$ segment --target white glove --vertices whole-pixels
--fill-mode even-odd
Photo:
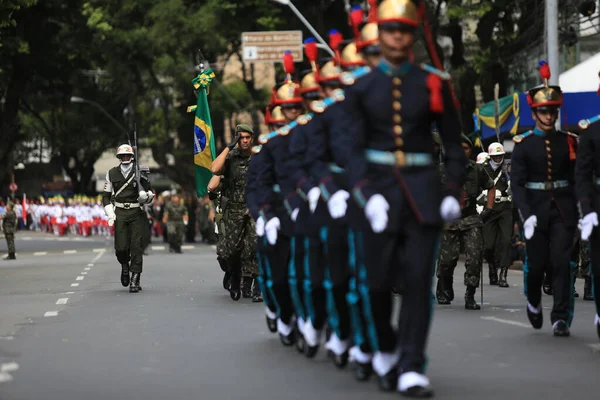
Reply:
[[[280,230],[280,222],[279,218],[275,217],[274,217],[267,222],[265,226],[265,231],[269,244],[273,245],[277,242],[278,232],[279,228]]]
[[[443,200],[440,207],[440,211],[442,219],[446,222],[452,222],[461,217],[461,211],[459,202],[452,196],[446,196]]]
[[[319,188],[318,187],[312,187],[307,194],[307,198],[309,203],[309,207],[312,214],[316,209],[321,192]]]
[[[388,216],[387,212],[389,209],[389,204],[383,196],[379,194],[374,194],[365,205],[365,214],[367,218],[370,222],[372,228],[375,233],[383,232],[387,225],[388,221]]]
[[[293,210],[290,217],[293,222],[296,222],[297,217],[299,213],[299,208],[297,208]]]
[[[148,197],[148,199],[146,203],[147,204],[153,203],[152,202],[153,200],[155,195],[154,194],[152,191],[147,191],[146,193]]]
[[[579,220],[578,228],[580,229],[581,233],[581,239],[585,241],[589,239],[594,227],[599,225],[598,216],[597,212],[591,212],[583,217],[583,218]]]
[[[258,237],[260,237],[264,236],[265,232],[265,220],[263,217],[259,217],[257,221],[256,222],[256,233]]]
[[[137,200],[139,204],[144,204],[146,203],[148,199],[148,194],[144,191],[142,189],[139,193],[139,196]]]
[[[104,207],[105,213],[108,218],[108,225],[112,227],[114,224],[115,219],[116,221],[116,215],[114,211],[114,206],[113,204],[109,204]]]
[[[526,219],[523,226],[525,239],[528,240],[533,236],[535,228],[537,225],[537,218],[535,215],[531,215],[527,220]]]
[[[347,209],[347,201],[350,195],[347,191],[343,190],[338,190],[331,196],[328,202],[328,209],[330,214],[334,219],[338,219],[344,217],[346,213]]]

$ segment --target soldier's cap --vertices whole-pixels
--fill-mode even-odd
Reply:
[[[420,19],[419,7],[421,2],[420,0],[385,0],[378,6],[377,15],[377,22],[379,26],[379,29],[389,30],[400,29],[406,31],[415,31],[421,22]]]
[[[241,132],[247,132],[251,134],[254,134],[254,132],[251,126],[247,124],[238,124],[236,127],[236,133]]]
[[[472,149],[473,147],[473,142],[464,134],[462,134],[461,137],[461,143],[467,143]]]

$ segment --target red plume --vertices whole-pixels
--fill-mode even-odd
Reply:
[[[539,66],[540,66],[539,70],[541,78],[544,80],[549,80],[551,76],[550,68],[547,62],[545,61],[540,61]]]
[[[353,30],[355,39],[359,39],[360,37],[360,32],[359,28],[360,24],[364,21],[364,13],[360,6],[354,6],[349,14],[350,24]]]
[[[304,51],[309,62],[316,62],[318,55],[318,49],[316,41],[310,41],[306,40],[304,44]]]
[[[291,52],[290,51],[286,51],[283,57],[283,61],[284,69],[285,73],[289,75],[294,74],[295,70],[295,68],[293,56]]]
[[[435,113],[443,113],[444,109],[444,104],[442,94],[441,92],[442,88],[442,82],[438,75],[433,74],[429,74],[426,83],[430,93],[430,110]]]
[[[368,0],[369,7],[368,22],[371,23],[376,22],[377,18],[377,0]]]
[[[329,33],[329,46],[335,53],[338,49],[340,44],[343,40],[343,36],[342,35],[339,31],[335,30],[331,30]]]

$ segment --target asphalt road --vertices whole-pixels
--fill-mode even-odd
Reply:
[[[0,400],[74,399],[99,400],[109,399],[301,399],[316,398],[339,399],[390,398],[398,395],[378,393],[374,380],[367,383],[355,382],[349,372],[335,369],[321,351],[315,360],[306,359],[293,349],[281,346],[277,336],[269,333],[264,323],[263,306],[246,299],[234,303],[220,285],[222,276],[211,247],[199,245],[181,255],[155,250],[145,260],[141,294],[129,294],[119,283],[119,269],[109,247],[105,252],[40,256],[26,255],[15,261],[0,261]],[[553,338],[548,321],[541,331],[530,329],[525,313],[520,272],[511,271],[509,275],[510,289],[485,286],[484,308],[480,311],[465,311],[460,289],[452,306],[436,307],[429,348],[430,362],[429,375],[440,399],[539,399],[595,398],[600,346],[593,323],[593,303],[578,299],[571,338]],[[545,296],[543,302],[548,317],[550,298]],[[458,267],[455,276],[460,277],[464,271]]]

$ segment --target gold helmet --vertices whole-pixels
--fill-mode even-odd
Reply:
[[[366,54],[379,54],[380,50],[378,33],[377,16],[377,0],[369,0],[369,12],[367,20],[360,29],[360,34],[357,40],[357,50]]]
[[[268,106],[265,111],[265,123],[268,125],[276,125],[283,124],[285,123],[285,119],[280,106],[276,106],[272,108],[272,111],[270,106]]]
[[[420,23],[420,12],[415,0],[383,0],[377,10],[377,14],[376,21],[380,27],[401,27],[416,28]]]
[[[283,83],[280,84],[273,88],[272,93],[271,104],[283,107],[281,108],[302,106],[303,99],[300,95],[300,85],[292,79],[292,75],[295,71],[294,61],[291,52],[286,51],[283,58],[284,69],[286,73],[286,78]]]
[[[551,75],[550,69],[546,61],[539,61],[540,68],[539,69],[540,75],[544,82],[543,84],[529,90],[527,96],[528,103],[532,109],[536,109],[559,108],[563,102],[563,96],[560,86],[551,86],[547,83]]]
[[[345,69],[354,67],[363,66],[366,64],[365,61],[359,53],[358,54],[356,43],[353,41],[344,41],[339,45],[342,46],[340,62],[340,66]]]

